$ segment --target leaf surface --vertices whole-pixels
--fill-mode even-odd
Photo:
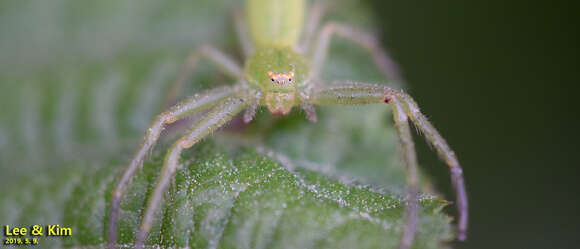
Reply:
[[[345,183],[309,169],[299,167],[289,169],[277,161],[251,149],[242,149],[234,153],[221,151],[215,143],[208,141],[183,155],[182,164],[160,210],[148,242],[149,246],[203,248],[395,248],[399,241],[404,223],[404,211],[403,200],[399,195],[374,189],[354,182]],[[108,212],[109,194],[115,178],[110,176],[112,167],[105,167],[87,175],[74,190],[71,199],[67,202],[64,223],[72,226],[77,235],[63,240],[65,247],[103,246],[105,242],[106,219]],[[120,233],[120,245],[130,245],[133,241],[147,199],[152,189],[162,161],[160,156],[144,165],[144,169],[135,177],[121,204]],[[449,218],[440,210],[448,204],[431,196],[423,196],[421,200],[421,211],[420,228],[414,248],[443,248],[441,241],[451,239]]]

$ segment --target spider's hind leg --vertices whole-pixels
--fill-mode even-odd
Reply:
[[[399,67],[396,62],[392,59],[388,51],[380,46],[380,42],[375,36],[370,33],[360,31],[348,25],[334,22],[329,22],[324,25],[319,33],[313,48],[312,67],[309,78],[312,79],[317,79],[326,59],[331,40],[335,35],[350,41],[363,48],[368,52],[376,66],[389,81],[389,83],[397,85],[401,83],[403,79],[399,71]]]
[[[309,50],[312,45],[312,38],[316,33],[316,29],[320,27],[320,22],[324,16],[328,7],[327,4],[320,1],[315,1],[309,9],[308,18],[306,21],[302,35],[302,39],[299,44],[297,50],[301,52],[301,53],[305,53]]]
[[[235,31],[238,38],[244,54],[245,58],[247,58],[251,55],[252,55],[254,51],[254,47],[252,43],[252,41],[249,35],[249,29],[247,25],[247,21],[245,16],[246,15],[238,11],[234,11],[233,15]]]
[[[191,52],[188,55],[174,83],[170,87],[169,91],[165,98],[165,106],[172,106],[177,100],[181,91],[193,72],[200,59],[205,58],[207,59],[217,66],[225,74],[237,80],[243,80],[243,70],[237,61],[228,55],[210,45],[203,45],[196,48]]]

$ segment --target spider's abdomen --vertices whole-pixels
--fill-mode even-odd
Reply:
[[[304,12],[304,0],[247,0],[246,3],[248,24],[253,41],[256,46],[293,46],[298,42],[303,24]]]

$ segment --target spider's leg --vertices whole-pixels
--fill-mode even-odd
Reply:
[[[458,240],[465,240],[468,220],[468,203],[463,176],[462,169],[453,151],[439,133],[420,111],[414,100],[404,92],[381,85],[360,83],[349,83],[332,87],[327,87],[315,89],[309,99],[313,104],[324,105],[331,105],[340,104],[349,105],[362,104],[385,103],[395,102],[399,105],[417,128],[424,134],[428,141],[436,150],[438,154],[445,162],[449,167],[453,184],[456,192],[457,203],[457,207],[459,215],[458,224]]]
[[[248,107],[247,107],[243,117],[243,120],[246,124],[253,120],[253,119],[260,104],[260,100],[263,93],[255,91],[254,90],[250,90],[250,96],[253,96],[253,98],[248,100]]]
[[[172,84],[170,89],[165,98],[165,106],[172,106],[177,100],[181,91],[201,58],[205,58],[208,59],[227,75],[232,77],[237,80],[243,80],[243,71],[240,65],[231,57],[210,45],[203,45],[196,48],[187,55],[185,62],[179,72],[176,81]]]
[[[158,139],[165,125],[172,123],[186,116],[205,111],[212,108],[221,101],[238,93],[240,87],[225,87],[208,91],[202,94],[195,95],[180,103],[172,107],[168,110],[158,115],[149,127],[145,136],[137,152],[118,183],[113,193],[109,221],[108,236],[109,244],[109,248],[115,248],[117,236],[117,227],[120,201],[127,184],[132,178],[136,171],[141,165],[148,152],[151,150]]]
[[[452,180],[457,196],[457,207],[459,211],[458,228],[458,240],[466,240],[466,235],[468,223],[468,200],[464,182],[463,171],[454,152],[432,124],[428,120],[420,111],[418,106],[414,100],[408,95],[403,93],[402,95],[407,104],[409,116],[415,125],[424,135],[429,142],[436,150],[439,155],[446,163],[450,168]]]
[[[329,49],[331,38],[335,35],[353,42],[368,51],[377,67],[390,81],[391,85],[396,84],[400,84],[402,81],[402,77],[399,71],[399,67],[390,56],[387,50],[382,48],[378,39],[369,33],[363,32],[347,25],[334,22],[330,22],[325,24],[319,34],[314,48],[312,61],[313,61],[310,79],[316,79],[321,71]]]
[[[300,103],[300,108],[305,111],[306,116],[308,120],[312,122],[316,122],[317,120],[317,115],[315,107],[311,102],[309,99],[309,94],[312,89],[313,88],[310,88],[305,91],[301,91],[300,94],[300,99],[301,105]]]
[[[312,122],[317,122],[317,116],[315,108],[313,104],[306,100],[305,101],[304,100],[300,106],[302,110],[303,109],[305,111],[307,119]]]
[[[254,48],[252,42],[252,41],[249,35],[249,29],[247,25],[247,21],[243,13],[245,12],[235,11],[233,15],[234,17],[234,23],[236,34],[238,38],[244,54],[244,57],[247,58],[254,52]]]
[[[217,106],[201,120],[189,131],[187,135],[181,138],[173,144],[165,156],[163,168],[158,178],[154,189],[148,201],[141,224],[140,228],[137,234],[135,248],[139,249],[142,248],[153,223],[155,212],[158,208],[161,202],[167,188],[178,166],[180,155],[183,150],[189,148],[204,138],[229,121],[246,107],[249,95],[245,92],[227,99],[223,101]]]
[[[403,233],[403,237],[399,245],[399,249],[406,249],[411,247],[414,237],[416,229],[416,225],[418,220],[418,193],[417,158],[414,144],[408,122],[408,117],[405,113],[403,106],[398,97],[392,98],[393,108],[393,113],[396,129],[400,140],[403,158],[406,165],[408,189],[407,202],[407,224]]]
[[[315,1],[311,7],[309,12],[308,19],[306,22],[305,27],[303,31],[303,36],[299,46],[297,50],[303,53],[307,52],[312,46],[312,38],[320,24],[320,20],[321,20],[325,13],[327,8],[326,4],[322,3],[322,1]]]

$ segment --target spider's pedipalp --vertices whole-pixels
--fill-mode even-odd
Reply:
[[[245,91],[235,96],[226,99],[221,102],[210,112],[202,119],[194,125],[187,135],[181,138],[173,144],[165,156],[164,163],[161,173],[158,178],[154,189],[151,196],[148,201],[141,224],[140,228],[137,234],[135,248],[141,249],[153,224],[154,215],[160,204],[171,179],[173,178],[178,165],[181,152],[185,149],[189,148],[222,126],[243,110],[248,104],[248,96]]]
[[[312,122],[317,122],[317,116],[315,106],[309,101],[305,99],[303,99],[301,104],[300,107],[305,111],[307,119]]]

